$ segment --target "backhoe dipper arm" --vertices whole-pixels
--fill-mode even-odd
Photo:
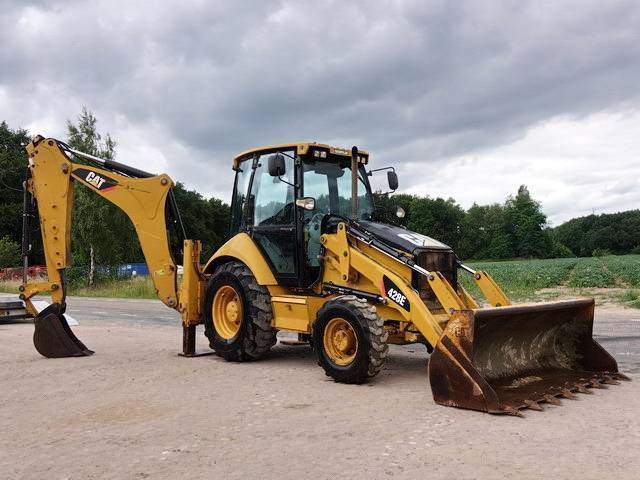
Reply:
[[[53,302],[61,305],[64,312],[65,297],[64,270],[70,262],[70,237],[75,181],[79,182],[108,200],[126,213],[133,223],[159,299],[170,308],[178,309],[178,297],[176,281],[176,266],[170,252],[165,214],[165,205],[171,188],[174,184],[170,177],[164,174],[145,178],[134,178],[94,166],[72,162],[56,140],[37,137],[26,148],[29,155],[29,167],[31,174],[26,186],[37,200],[48,278],[48,283],[26,283],[22,288],[22,297],[26,302],[35,295],[46,291],[51,292]],[[109,229],[110,225],[104,224],[103,229]]]

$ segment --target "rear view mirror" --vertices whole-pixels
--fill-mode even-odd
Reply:
[[[270,176],[274,177],[278,177],[283,176],[286,172],[284,155],[277,153],[268,157],[268,171]]]
[[[308,211],[313,211],[315,208],[315,198],[311,197],[303,197],[305,198],[296,199],[295,204],[299,207],[304,209]]]
[[[398,186],[399,186],[398,181],[398,177],[395,171],[391,170],[387,172],[388,181],[389,189],[393,191],[397,190]]]

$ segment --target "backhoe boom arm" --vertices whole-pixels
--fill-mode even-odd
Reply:
[[[172,308],[177,308],[179,304],[176,281],[177,268],[170,252],[165,214],[165,206],[173,181],[166,174],[135,178],[87,164],[74,163],[65,153],[57,140],[38,137],[27,146],[31,176],[26,186],[38,203],[40,223],[48,275],[48,283],[28,283],[23,286],[24,300],[28,300],[37,294],[50,291],[54,302],[63,304],[65,296],[64,270],[70,263],[70,236],[75,182],[79,182],[115,205],[127,214],[134,226],[158,296],[163,303]],[[107,230],[110,225],[106,224],[102,227]]]

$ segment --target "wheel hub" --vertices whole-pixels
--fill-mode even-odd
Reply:
[[[217,290],[213,300],[212,311],[213,323],[217,334],[221,337],[228,340],[234,337],[240,329],[243,313],[241,297],[231,285],[224,285]]]
[[[355,358],[357,351],[358,343],[356,334],[349,322],[342,318],[334,318],[328,322],[324,332],[323,341],[325,351],[331,361],[338,365],[344,366],[350,364]]]

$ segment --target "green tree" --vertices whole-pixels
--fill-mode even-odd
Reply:
[[[554,240],[568,247],[576,256],[591,256],[595,250],[608,250],[616,254],[624,254],[631,253],[640,246],[640,209],[611,214],[591,215],[570,220],[554,228],[551,232]]]
[[[464,221],[460,243],[459,257],[467,259],[505,259],[515,257],[514,242],[513,237],[508,231],[504,205],[497,204],[480,206],[474,203],[467,212]]]
[[[409,218],[410,205],[415,196],[404,194],[391,195],[384,193],[373,192],[374,211],[372,216],[374,221],[406,226]],[[402,207],[405,211],[405,215],[403,218],[399,218],[396,214],[398,207]]]
[[[445,200],[441,198],[432,199],[428,197],[414,197],[409,206],[410,216],[407,222],[407,227],[411,230],[434,238],[450,246],[456,251],[460,241],[460,236],[465,213],[463,209],[451,198]]]
[[[0,237],[6,236],[15,242],[21,244],[22,230],[23,190],[23,183],[26,178],[28,161],[25,145],[29,142],[29,136],[26,130],[21,129],[13,130],[8,127],[7,123],[3,121],[0,125]],[[32,222],[30,234],[32,249],[31,254],[31,262],[39,264],[44,262],[41,238],[39,230],[39,222],[36,220]]]
[[[21,247],[19,243],[13,240],[9,236],[0,237],[0,269],[8,267],[14,267],[20,264],[21,252]]]
[[[0,237],[8,237],[14,241],[19,243],[22,233],[22,214],[23,193],[22,184],[26,177],[27,165],[27,156],[24,146],[29,141],[26,130],[11,130],[3,120],[0,124]]]
[[[174,188],[174,193],[188,238],[199,239],[203,241],[203,257],[208,258],[225,242],[228,236],[230,216],[230,209],[229,205],[216,198],[205,199],[202,195],[194,191],[185,189],[184,185],[178,182]],[[175,259],[179,262],[183,259]]]
[[[540,203],[533,199],[526,185],[521,185],[515,197],[509,197],[505,203],[506,228],[508,233],[513,237],[515,256],[523,258],[545,258],[551,255],[552,249],[551,239],[545,228],[547,223],[546,215],[542,211]]]
[[[122,211],[87,187],[75,182],[75,202],[73,218],[72,243],[74,250],[74,262],[86,266],[87,284],[91,286],[95,283],[96,265],[112,265],[141,258],[140,248],[131,222]],[[67,121],[67,143],[73,148],[104,159],[114,159],[116,143],[108,133],[104,136],[98,132],[96,117],[84,106],[75,123]]]

